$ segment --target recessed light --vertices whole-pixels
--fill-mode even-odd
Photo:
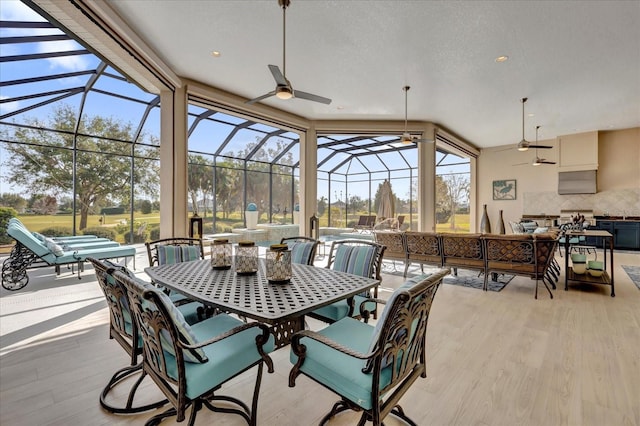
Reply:
[[[217,51],[212,51],[211,55],[214,57],[219,57],[221,56],[221,52]]]
[[[535,115],[535,113],[528,113],[528,117],[534,117]]]
[[[507,61],[509,57],[505,55],[501,56],[500,56],[496,58],[495,57],[495,62],[497,62],[498,63]]]
[[[336,109],[341,110],[345,109],[344,108],[344,106],[337,106]]]

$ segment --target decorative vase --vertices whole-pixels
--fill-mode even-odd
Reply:
[[[258,218],[258,210],[256,204],[253,203],[249,203],[245,212],[246,228],[249,230],[254,230],[257,228]]]
[[[237,248],[236,246],[235,265],[236,273],[240,275],[247,275],[256,274],[258,269],[258,254],[259,256],[258,248],[253,241],[239,241]]]
[[[293,213],[293,224],[295,225],[299,225],[299,208],[300,210],[299,204],[297,204],[294,206]]]
[[[506,234],[505,223],[504,225],[503,214],[503,210],[499,210],[499,224],[498,222],[499,230],[499,234]]]
[[[290,282],[292,273],[291,258],[291,252],[289,249],[287,244],[272,244],[266,253],[266,276],[269,283],[286,283]]]
[[[481,219],[480,228],[480,232],[483,233],[491,233],[491,226],[487,211],[487,206],[485,203],[483,206],[483,214]]]
[[[211,265],[213,269],[218,269],[223,270],[231,268],[232,254],[232,244],[226,239],[215,239],[210,245]]]

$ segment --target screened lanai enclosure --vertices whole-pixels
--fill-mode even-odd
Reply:
[[[159,237],[160,198],[167,195],[160,186],[160,96],[146,91],[55,22],[50,20],[31,3],[5,2],[1,10],[0,105],[0,207],[11,208],[34,230],[54,228],[75,234],[93,233],[128,242],[141,242]],[[247,226],[245,210],[257,208],[259,224],[295,224],[308,218],[297,217],[300,203],[301,133],[258,116],[249,117],[190,98],[187,110],[188,174],[188,215],[202,217],[205,235],[225,233]],[[381,204],[380,189],[384,180],[391,184],[394,215],[404,217],[404,229],[418,229],[418,159],[416,143],[400,142],[401,129],[395,134],[328,132],[317,135],[317,216],[321,227],[351,231],[361,215],[376,215]],[[470,156],[447,148],[446,139],[439,136],[436,152],[436,221],[454,225],[456,214],[468,212],[470,179]],[[450,230],[469,231],[463,226],[450,226]]]

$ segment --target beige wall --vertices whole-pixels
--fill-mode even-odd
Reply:
[[[599,132],[598,166],[598,194],[557,195],[558,173],[558,165],[543,165],[535,167],[530,164],[535,156],[535,151],[518,152],[514,145],[484,149],[478,160],[478,214],[476,219],[478,228],[483,204],[487,204],[487,209],[491,223],[494,228],[499,215],[499,210],[503,210],[505,222],[512,220],[518,221],[523,214],[559,214],[561,210],[582,208],[591,209],[597,214],[607,212],[613,215],[625,213],[636,216],[640,215],[640,128]],[[515,201],[493,201],[492,196],[492,181],[505,179],[517,179],[517,197]],[[556,139],[538,141],[542,144],[553,145],[553,149],[538,150],[539,156],[558,162],[558,149]]]

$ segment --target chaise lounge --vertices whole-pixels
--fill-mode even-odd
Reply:
[[[100,259],[125,258],[125,264],[129,257],[133,258],[135,269],[135,259],[136,249],[132,246],[126,246],[110,240],[90,242],[95,239],[75,240],[66,240],[67,244],[51,239],[40,240],[19,221],[10,221],[7,227],[7,234],[17,241],[9,256],[2,264],[2,285],[5,289],[13,291],[18,290],[26,286],[29,280],[26,270],[42,267],[55,266],[56,274],[60,274],[60,265],[67,265],[77,265],[79,279],[85,260],[89,257]]]

